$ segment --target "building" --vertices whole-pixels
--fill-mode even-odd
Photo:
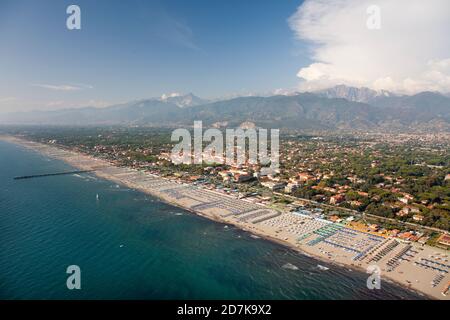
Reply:
[[[233,179],[234,181],[239,183],[248,181],[254,178],[253,177],[251,174],[250,174],[246,172],[237,172],[233,174]]]
[[[421,236],[417,242],[423,245],[426,244],[426,243],[429,239],[431,237],[427,236]]]
[[[362,205],[362,202],[360,201],[354,200],[349,202],[350,204],[351,205],[357,207],[358,207]]]
[[[403,197],[399,197],[398,200],[406,204],[410,203],[414,198],[412,195],[405,193],[404,192]]]
[[[409,200],[405,197],[399,197],[398,200],[403,203],[406,204],[410,203],[409,202]]]
[[[450,246],[450,235],[448,234],[444,234],[438,239],[438,243],[446,246]]]
[[[338,191],[334,188],[329,187],[326,187],[322,188],[323,190],[331,193],[335,193]]]
[[[399,238],[406,241],[410,241],[412,239],[410,238],[414,236],[414,234],[410,231],[406,231],[408,232],[405,232],[398,234],[398,238]]]
[[[330,204],[334,204],[332,205],[338,204],[344,201],[345,199],[344,195],[340,194],[336,195],[335,195],[331,197],[330,198]]]
[[[416,214],[420,213],[420,209],[416,207],[409,205],[405,206],[400,210],[400,211],[395,214],[400,217],[406,216],[410,214]],[[414,220],[414,217],[413,218]]]
[[[283,189],[285,187],[285,183],[283,182],[267,181],[264,181],[260,182],[262,186],[266,187],[273,191]]]
[[[306,172],[303,172],[298,174],[298,177],[301,182],[306,182],[312,180],[314,180],[314,176],[313,176],[310,174]]]
[[[413,220],[418,221],[418,222],[423,221],[424,217],[424,216],[418,214],[413,216]]]
[[[397,212],[396,215],[398,217],[403,217],[409,215],[409,210],[405,210],[405,208],[403,208],[403,209]]]

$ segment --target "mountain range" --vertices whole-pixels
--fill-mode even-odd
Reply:
[[[349,87],[341,85],[326,90],[288,95],[277,95],[265,97],[241,97],[219,101],[209,101],[193,95],[169,94],[161,97],[141,100],[100,108],[90,107],[49,111],[40,111],[4,114],[0,116],[0,124],[85,125],[192,126],[194,120],[202,120],[205,126],[238,126],[242,123],[253,123],[257,126],[275,128],[334,130],[338,129],[351,130],[387,130],[391,129],[402,130],[418,129],[438,131],[450,131],[450,97],[434,92],[424,92],[413,95],[398,95],[385,91],[376,91],[371,89]]]

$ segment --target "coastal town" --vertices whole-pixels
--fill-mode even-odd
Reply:
[[[142,170],[181,182],[185,182],[269,206],[276,210],[291,211],[305,207],[321,211],[324,217],[333,221],[343,221],[347,219],[365,224],[368,230],[408,241],[418,242],[447,249],[449,244],[446,234],[450,229],[450,136],[444,133],[423,135],[407,134],[311,135],[285,134],[280,139],[280,167],[276,173],[264,174],[260,165],[247,163],[237,166],[218,164],[188,164],[174,165],[171,160],[171,151],[174,143],[170,141],[170,131],[162,129],[143,130],[101,129],[92,129],[74,134],[62,132],[44,132],[27,135],[28,139],[56,145],[107,160],[116,165]]]
[[[377,266],[383,276],[435,299],[449,299],[450,268],[449,255],[450,238],[448,223],[449,190],[450,186],[448,137],[439,135],[418,137],[391,135],[358,137],[340,136],[284,136],[281,141],[281,163],[279,173],[263,176],[259,166],[245,164],[237,167],[221,165],[173,165],[170,161],[171,144],[165,131],[134,135],[111,130],[74,136],[63,133],[59,135],[44,133],[22,136],[25,140],[9,139],[50,156],[61,159],[82,170],[95,170],[96,175],[154,195],[168,202],[222,223],[235,225],[254,234],[280,243],[328,262],[366,271],[369,266]],[[148,135],[156,138],[146,139]]]

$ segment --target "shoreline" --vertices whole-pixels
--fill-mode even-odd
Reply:
[[[195,210],[196,207],[200,207],[205,204],[199,204],[189,205],[178,199],[174,199],[164,193],[167,190],[153,189],[139,184],[139,180],[133,181],[133,176],[128,180],[129,175],[138,175],[142,171],[122,168],[128,172],[115,174],[113,173],[108,173],[106,169],[123,169],[114,165],[105,160],[95,158],[91,156],[57,147],[25,140],[9,136],[0,136],[0,139],[23,147],[41,154],[48,157],[60,160],[78,169],[92,169],[96,167],[102,168],[93,172],[97,177],[111,181],[150,195],[168,204],[188,211],[203,218],[227,225],[232,225],[239,229],[292,250],[297,253],[308,256],[320,262],[340,267],[357,271],[369,275],[366,271],[366,267],[370,264],[363,263],[351,262],[345,254],[337,253],[328,248],[335,255],[332,259],[329,254],[327,258],[324,254],[320,254],[321,247],[313,249],[287,237],[281,238],[282,235],[268,227],[265,229],[257,222],[242,221],[242,219],[237,219],[232,215],[225,215],[218,213],[225,210],[214,210],[218,208],[211,208]],[[407,290],[415,293],[426,299],[440,299],[449,300],[448,294],[446,297],[434,291],[427,290],[423,290],[413,283],[407,284],[397,273],[381,272],[382,282],[385,281],[395,284]],[[169,179],[156,176],[152,174],[146,174],[153,178],[159,183],[175,184],[176,187],[183,188],[186,184],[176,183]],[[269,210],[266,206],[258,205],[261,207],[251,210],[249,216],[253,213],[251,212]],[[208,191],[218,195],[228,197],[237,201],[243,201],[227,195],[226,196],[217,191],[213,191]],[[65,154],[59,158],[58,153]],[[268,218],[264,221],[269,221],[273,218]],[[248,215],[245,212],[243,216]],[[434,248],[430,250],[439,250]],[[404,274],[403,271],[398,274]],[[420,279],[420,281],[428,279]]]

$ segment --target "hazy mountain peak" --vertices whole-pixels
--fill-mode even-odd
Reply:
[[[203,104],[207,102],[209,102],[208,101],[198,97],[191,93],[185,94],[185,95],[176,92],[165,94],[163,94],[160,98],[160,100],[164,102],[172,103],[182,108],[185,107],[189,107]]]
[[[394,94],[390,92],[385,90],[381,90],[377,91],[366,87],[357,88],[344,85],[338,85],[333,87],[315,92],[317,94],[324,97],[329,98],[343,98],[350,101],[368,103],[373,99],[379,97],[387,97],[394,96]]]
[[[162,100],[168,100],[168,99],[182,96],[182,94],[175,92],[171,93],[167,93],[169,94],[164,93],[160,98]]]

